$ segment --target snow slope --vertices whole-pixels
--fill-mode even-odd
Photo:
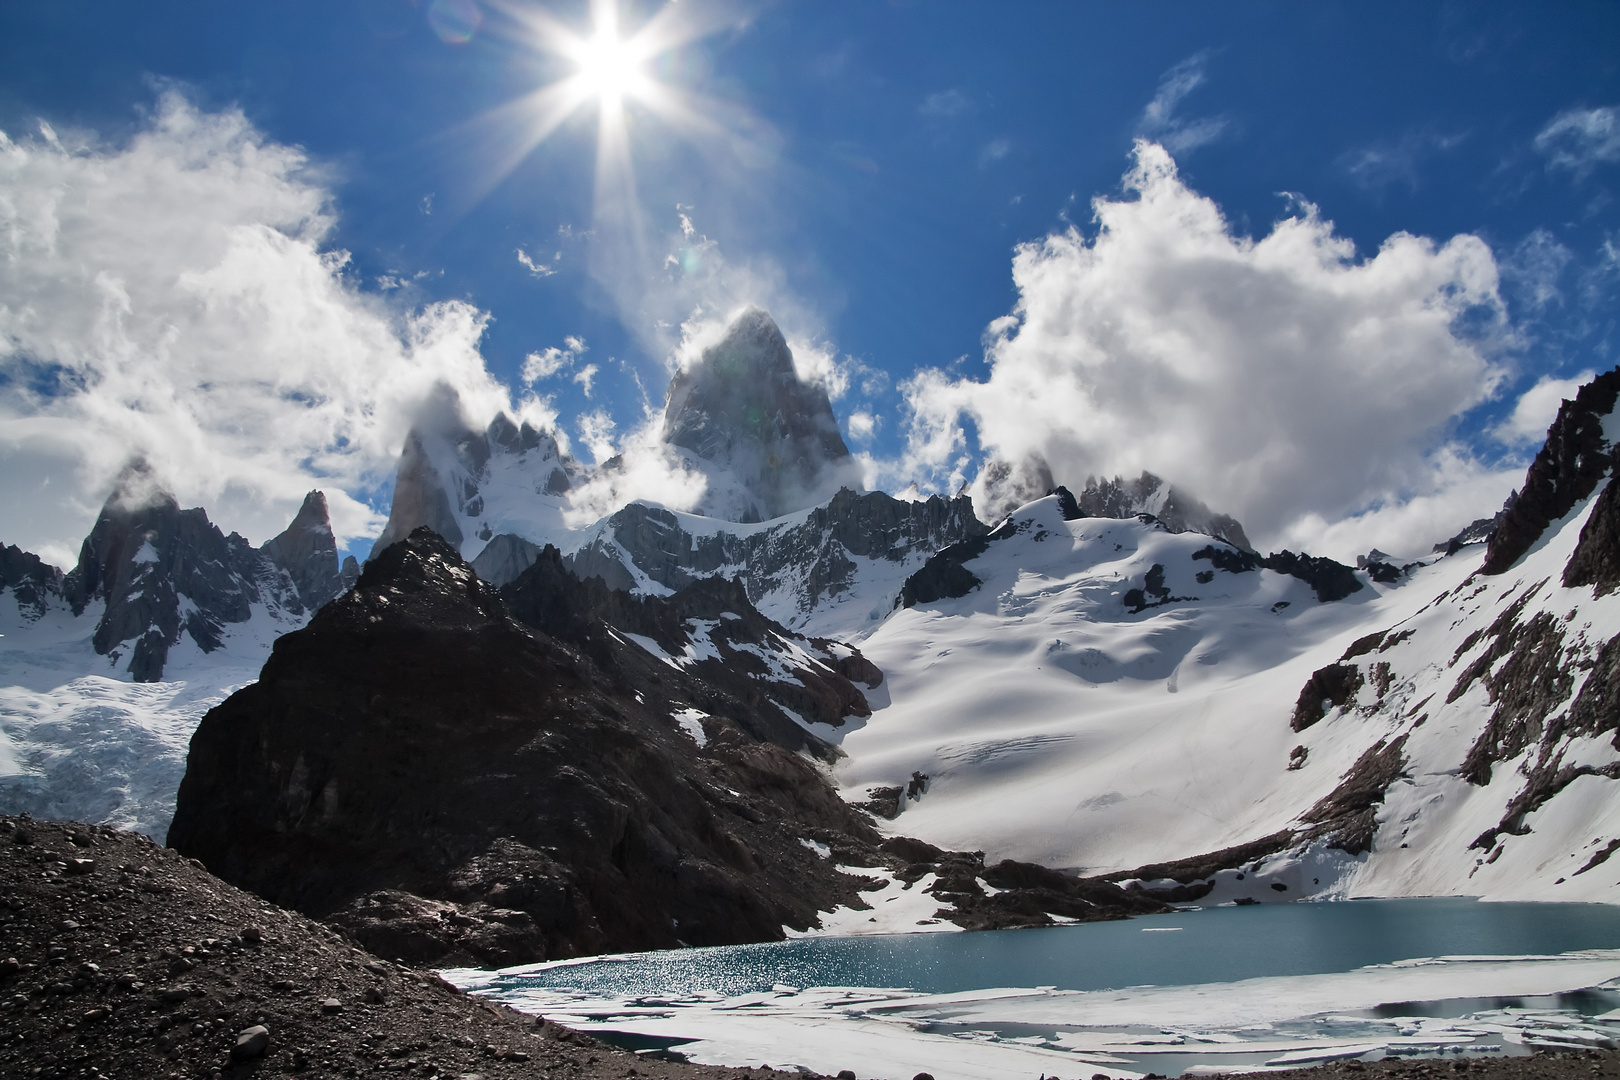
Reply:
[[[1520,563],[1501,577],[1476,576],[1482,550],[1470,547],[1388,586],[1371,583],[1342,601],[1320,604],[1307,583],[1266,569],[1234,573],[1195,557],[1211,540],[1134,520],[1063,519],[1056,496],[1016,511],[1016,532],[965,565],[983,584],[968,595],[899,612],[858,643],[885,674],[889,696],[866,726],[848,734],[837,778],[851,801],[922,772],[930,784],[888,829],[944,846],[1105,874],[1193,856],[1293,830],[1293,840],[1260,865],[1226,867],[1203,902],[1295,899],[1305,896],[1468,894],[1502,899],[1613,900],[1620,860],[1573,874],[1620,832],[1620,802],[1607,775],[1580,776],[1525,818],[1526,835],[1502,835],[1500,850],[1470,847],[1523,790],[1537,745],[1497,765],[1488,785],[1469,783],[1461,767],[1492,718],[1494,705],[1482,679],[1453,696],[1460,672],[1494,640],[1488,628],[1516,600],[1520,622],[1550,612],[1569,633],[1552,665],[1572,671],[1561,708],[1576,699],[1594,651],[1620,631],[1620,597],[1558,584],[1595,496],[1553,527]],[[1362,678],[1359,694],[1299,732],[1291,724],[1305,683],[1370,633],[1389,630],[1353,663]],[[1344,780],[1360,763],[1362,786],[1375,786],[1371,851],[1336,835],[1310,835],[1327,816],[1323,797],[1357,786]],[[1601,769],[1620,759],[1607,737],[1569,739],[1565,762]],[[1164,602],[1133,613],[1124,598],[1161,566]],[[1380,742],[1398,777],[1368,780],[1367,756]]]
[[[205,655],[188,637],[171,651],[163,682],[136,683],[114,658],[97,655],[91,641],[101,613],[95,605],[76,618],[64,606],[53,606],[37,619],[18,609],[13,594],[0,594],[0,804],[10,813],[29,812],[38,817],[104,823],[162,838],[166,835],[193,730],[205,712],[240,687],[256,679],[276,636],[302,624],[304,618],[256,605],[249,621],[225,627],[223,647]]]

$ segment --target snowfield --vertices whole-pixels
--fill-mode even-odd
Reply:
[[[924,772],[931,780],[888,830],[941,845],[1101,874],[1214,851],[1293,827],[1377,742],[1405,736],[1406,766],[1382,802],[1372,851],[1354,857],[1317,843],[1268,859],[1240,885],[1228,872],[1205,902],[1365,896],[1477,895],[1495,899],[1615,901],[1620,859],[1574,874],[1620,830],[1620,803],[1607,776],[1582,776],[1526,817],[1527,835],[1504,835],[1492,854],[1469,845],[1501,821],[1538,746],[1496,766],[1489,785],[1473,786],[1459,772],[1494,708],[1481,680],[1449,701],[1460,674],[1493,640],[1487,630],[1510,604],[1523,601],[1519,621],[1550,611],[1567,630],[1572,668],[1620,631],[1620,597],[1558,584],[1596,493],[1506,575],[1476,577],[1482,545],[1417,569],[1395,586],[1372,584],[1338,602],[1319,603],[1306,582],[1264,569],[1233,574],[1195,557],[1211,540],[1132,520],[1063,520],[1055,496],[1016,511],[1017,531],[965,565],[984,584],[966,596],[898,612],[857,644],[888,676],[871,721],[848,735],[836,776],[848,800]],[[1384,630],[1384,649],[1356,660],[1370,671],[1358,698],[1299,733],[1289,725],[1302,689],[1315,670],[1339,661],[1353,642]],[[1566,764],[1611,765],[1620,757],[1607,737],[1574,739],[1564,749]],[[1169,600],[1133,614],[1123,600],[1158,565]],[[1586,671],[1577,671],[1569,700],[1578,694]]]

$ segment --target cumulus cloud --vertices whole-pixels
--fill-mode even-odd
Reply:
[[[1583,178],[1598,164],[1612,164],[1620,162],[1620,105],[1599,108],[1566,110],[1555,117],[1539,132],[1534,141],[1535,149],[1548,159],[1549,166],[1568,170]]]
[[[576,336],[566,336],[563,348],[552,346],[526,355],[520,374],[521,379],[527,386],[550,377],[572,364],[577,358],[587,352],[588,348],[583,338]]]
[[[1164,146],[1172,153],[1184,153],[1216,140],[1226,130],[1227,122],[1223,117],[1184,118],[1176,114],[1183,99],[1205,81],[1208,52],[1204,50],[1171,68],[1162,77],[1155,96],[1144,109],[1138,124],[1139,134]]]
[[[1015,464],[1039,454],[1061,483],[1082,484],[1087,476],[1157,472],[1242,522],[1259,544],[1327,538],[1326,525],[1360,515],[1364,534],[1376,532],[1396,508],[1497,485],[1505,495],[1512,473],[1479,468],[1447,438],[1452,421],[1490,396],[1506,373],[1498,351],[1510,341],[1494,257],[1482,240],[1463,234],[1443,244],[1399,232],[1366,258],[1309,204],[1296,199],[1293,212],[1259,240],[1235,235],[1214,202],[1185,186],[1166,148],[1140,140],[1124,182],[1127,198],[1094,200],[1095,232],[1089,238],[1074,226],[1017,248],[1012,268],[1019,299],[1012,313],[992,323],[986,335],[989,375],[983,382],[924,369],[904,386],[909,412],[906,450],[894,473],[920,478],[935,490],[953,490],[965,480],[974,452],[967,433],[970,421],[982,452]],[[1422,536],[1400,544],[1388,534],[1389,550],[1406,550]],[[1428,527],[1409,510],[1406,525]]]
[[[345,274],[347,254],[322,246],[334,223],[326,180],[298,149],[269,142],[236,109],[208,114],[168,91],[142,128],[122,145],[42,128],[39,136],[0,137],[0,492],[9,504],[5,538],[70,563],[115,473],[134,454],[144,455],[185,505],[205,504],[215,520],[260,542],[286,526],[308,488],[325,489],[340,537],[368,536],[381,527],[378,513],[355,495],[387,482],[412,415],[437,384],[453,388],[473,417],[512,407],[505,390],[488,375],[478,349],[488,316],[468,304],[450,301],[411,311],[359,290]],[[544,406],[530,398],[528,416],[544,424]]]

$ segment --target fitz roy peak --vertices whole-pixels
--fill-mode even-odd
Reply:
[[[697,361],[676,373],[670,386],[665,410],[664,439],[669,445],[689,451],[742,487],[741,498],[712,515],[743,521],[767,520],[822,502],[842,487],[860,490],[860,473],[840,434],[828,396],[822,387],[801,381],[794,367],[792,353],[776,324],[765,311],[752,307],[736,319],[719,342],[706,348]]]

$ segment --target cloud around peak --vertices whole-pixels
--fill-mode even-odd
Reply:
[[[185,505],[206,504],[213,518],[259,542],[284,528],[309,488],[325,489],[340,538],[374,533],[381,519],[359,494],[387,483],[412,416],[437,384],[453,388],[472,416],[513,408],[507,392],[488,375],[478,348],[488,315],[463,301],[413,309],[358,288],[346,271],[347,253],[324,247],[333,225],[329,184],[299,149],[268,141],[237,109],[206,113],[170,90],[137,133],[120,145],[42,128],[40,136],[0,142],[0,457],[0,492],[25,511],[8,516],[8,540],[69,562],[114,475],[132,457],[144,458]]]
[[[909,442],[899,470],[947,490],[965,481],[973,454],[970,429],[985,455],[1016,463],[1039,454],[1062,483],[1083,483],[1086,476],[1156,472],[1239,518],[1259,544],[1323,540],[1331,522],[1339,542],[1409,548],[1454,527],[1459,501],[1512,483],[1455,446],[1449,435],[1456,419],[1491,396],[1508,371],[1500,353],[1511,339],[1492,253],[1482,240],[1466,234],[1442,243],[1398,232],[1367,258],[1302,199],[1260,240],[1236,235],[1213,201],[1187,187],[1166,147],[1140,139],[1123,182],[1127,197],[1094,199],[1094,234],[1072,227],[1018,247],[1012,264],[1018,304],[986,331],[987,377],[982,382],[924,369],[908,382]]]

